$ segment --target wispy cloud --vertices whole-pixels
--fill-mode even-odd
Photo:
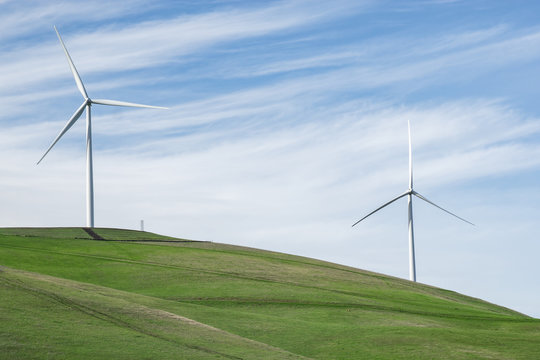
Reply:
[[[133,0],[117,2],[113,7],[109,2],[98,0],[79,2],[75,2],[65,1],[52,3],[49,1],[42,1],[38,0],[32,2],[32,6],[28,8],[28,3],[19,1],[4,1],[0,2],[3,8],[0,17],[0,41],[5,41],[11,38],[23,37],[34,31],[38,31],[49,30],[55,24],[61,23],[82,25],[90,22],[109,19],[127,15],[134,12],[138,12],[142,11],[141,5],[147,2],[147,6],[152,6],[145,0]]]
[[[84,68],[87,75],[96,72],[115,72],[160,65],[207,47],[228,41],[236,41],[244,38],[257,37],[302,26],[334,16],[351,8],[346,1],[331,6],[319,1],[307,11],[302,1],[271,3],[270,6],[235,10],[225,10],[193,15],[182,15],[168,19],[149,21],[132,24],[103,27],[99,30],[74,36],[64,36],[69,49],[79,68]],[[5,84],[29,84],[60,76],[65,65],[57,60],[63,56],[58,50],[57,41],[51,29],[50,41],[43,45],[33,46],[25,50],[17,49],[16,60],[2,65],[0,72],[6,76]],[[12,53],[7,53],[2,56],[2,60],[15,60]]]

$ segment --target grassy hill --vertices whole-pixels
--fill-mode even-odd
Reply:
[[[434,359],[534,359],[540,354],[540,321],[499,306],[453,292],[340,265],[295,256],[221,244],[176,239],[145,232],[96,228],[92,234],[81,228],[0,228],[0,359],[105,359],[172,359]]]

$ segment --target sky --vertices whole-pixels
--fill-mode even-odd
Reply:
[[[447,0],[376,1],[364,0],[301,0],[256,2],[240,0],[126,1],[0,1],[0,227],[39,226],[85,226],[85,124],[82,116],[39,165],[36,163],[82,101],[53,27],[57,25],[90,97],[164,106],[170,110],[92,106],[96,226],[138,229],[142,218],[148,231],[184,238],[235,244],[317,258],[408,279],[407,201],[403,198],[352,228],[352,223],[408,188],[407,121],[411,123],[415,190],[441,206],[474,223],[473,227],[419,200],[414,200],[417,281],[464,293],[540,318],[539,254],[540,194],[540,84],[540,5],[537,1]]]

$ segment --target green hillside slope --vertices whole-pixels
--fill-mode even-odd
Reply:
[[[532,359],[540,355],[540,321],[492,304],[452,292],[335,264],[295,256],[208,242],[195,242],[135,231],[95,228],[92,234],[80,228],[34,228],[22,229],[4,228],[0,233],[0,358],[10,359],[49,358],[141,359],[172,358],[201,359],[275,359],[302,358],[325,359],[479,359]]]

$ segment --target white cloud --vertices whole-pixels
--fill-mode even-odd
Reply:
[[[12,38],[21,37],[36,31],[52,30],[53,25],[61,23],[66,24],[72,24],[80,26],[89,22],[109,19],[128,15],[132,13],[141,11],[141,5],[152,6],[145,0],[129,0],[117,1],[112,7],[110,2],[100,0],[84,1],[58,1],[52,2],[44,0],[33,0],[30,7],[28,1],[6,1],[0,2],[3,6],[3,10],[0,14],[0,41],[5,41]]]
[[[306,10],[302,1],[272,3],[266,7],[235,10],[224,10],[192,15],[182,15],[168,19],[149,21],[126,25],[107,26],[95,31],[72,36],[63,33],[64,40],[75,62],[81,73],[88,75],[94,72],[115,72],[161,65],[173,61],[178,58],[217,44],[289,30],[331,17],[353,7],[347,2],[330,5],[320,1]],[[49,41],[42,45],[33,46],[27,49],[16,49],[16,53],[5,53],[1,58],[0,73],[4,79],[0,87],[0,93],[13,90],[13,84],[20,88],[52,79],[71,76],[65,69],[65,60],[60,60],[63,56],[53,32],[51,28]],[[10,19],[17,17],[9,14]],[[31,21],[22,18],[22,22]]]

